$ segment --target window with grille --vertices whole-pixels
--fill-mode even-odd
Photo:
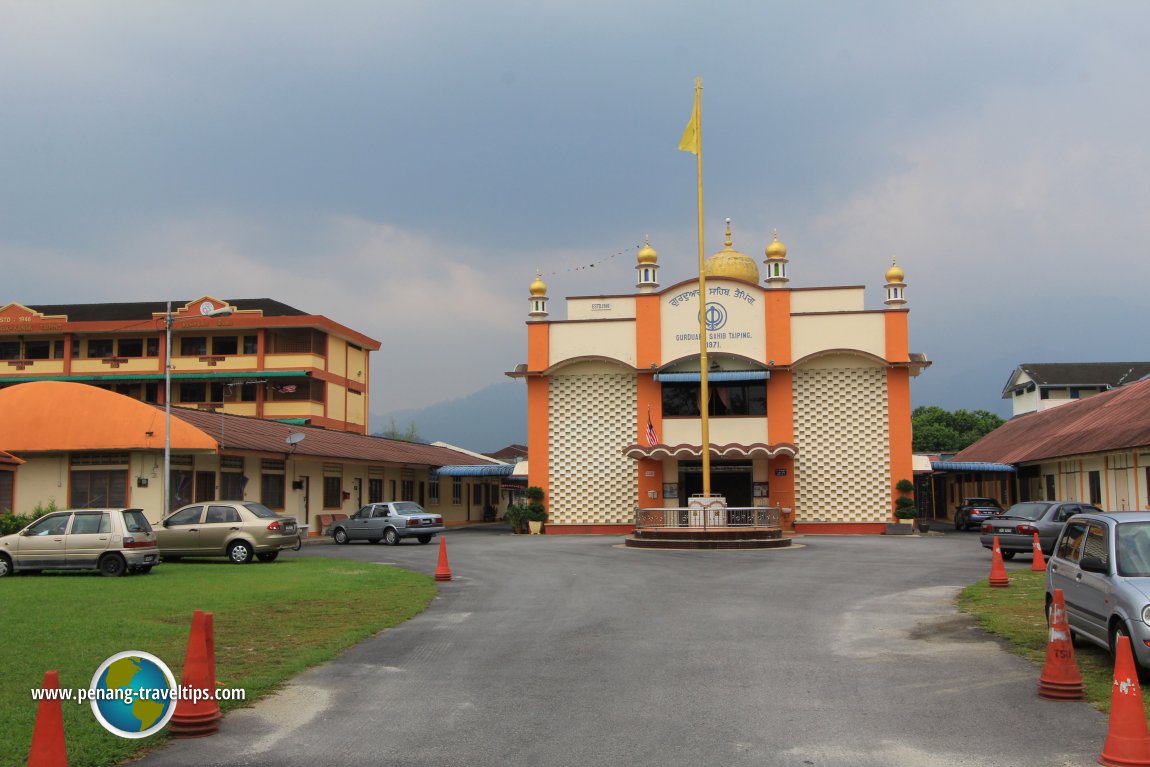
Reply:
[[[438,476],[433,475],[433,476],[429,478],[428,487],[428,494],[429,504],[439,504],[440,500],[439,493],[440,482]]]
[[[342,504],[342,478],[338,476],[325,476],[323,479],[323,502],[324,508],[331,509],[341,508]]]
[[[13,508],[13,499],[14,477],[13,472],[5,471],[0,471],[0,513],[11,513]]]
[[[71,473],[69,506],[74,508],[126,507],[129,477],[127,469],[103,470],[88,469],[78,470],[74,469]]]
[[[458,505],[462,503],[462,480],[458,477],[452,477],[452,503]]]

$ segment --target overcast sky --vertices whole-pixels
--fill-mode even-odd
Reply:
[[[1150,230],[1150,2],[708,2],[380,0],[373,2],[0,0],[0,305],[266,296],[350,326],[383,342],[372,368],[372,412],[421,407],[496,383],[525,356],[528,286],[539,268],[549,285],[554,318],[563,318],[562,296],[634,291],[634,255],[647,233],[658,252],[663,286],[694,276],[697,260],[695,158],[676,149],[691,109],[694,77],[703,76],[703,149],[708,253],[722,249],[722,219],[733,219],[735,247],[760,261],[774,228],[789,248],[791,286],[867,285],[867,308],[882,309],[883,274],[894,256],[907,274],[912,349],[935,361],[912,385],[913,404],[1009,412],[1000,390],[1019,362],[1145,360]]]

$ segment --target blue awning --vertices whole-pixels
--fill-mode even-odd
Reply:
[[[931,462],[932,469],[937,471],[988,472],[1015,472],[1018,470],[1014,466],[1007,464],[984,462],[966,462],[944,461]]]
[[[438,476],[463,477],[510,476],[515,468],[515,464],[484,464],[480,465],[464,465],[444,466],[437,469],[434,474]]]
[[[709,371],[708,376],[708,382],[757,381],[764,381],[769,379],[769,372],[765,370],[746,370],[744,371]],[[701,382],[701,374],[697,372],[669,372],[665,373],[656,373],[654,377],[656,381],[667,382]]]

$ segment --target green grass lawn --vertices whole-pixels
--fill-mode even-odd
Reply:
[[[984,579],[961,591],[958,602],[960,608],[974,616],[987,631],[1006,640],[1011,650],[1036,664],[1034,682],[1036,691],[1044,662],[1049,638],[1045,615],[1045,573],[1015,570],[1009,573],[1010,586],[1006,588],[990,588]],[[1102,711],[1109,711],[1114,663],[1107,651],[1081,641],[1074,646],[1076,662],[1083,680],[1088,700]],[[1150,704],[1150,692],[1143,691],[1143,704]]]
[[[389,566],[314,558],[288,558],[269,564],[234,565],[229,563],[190,560],[160,565],[150,575],[107,578],[91,573],[58,573],[0,579],[0,767],[25,765],[37,710],[29,690],[40,685],[47,670],[59,670],[61,688],[88,688],[98,666],[111,655],[126,650],[146,651],[162,659],[180,679],[194,609],[213,612],[218,685],[245,689],[248,704],[302,670],[332,658],[343,649],[423,611],[437,593],[432,578]],[[87,703],[64,702],[62,709],[70,767],[112,765],[163,741],[164,733],[142,740],[125,740],[102,729]],[[223,711],[246,703],[220,703]]]

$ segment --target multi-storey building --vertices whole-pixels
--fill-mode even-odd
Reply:
[[[149,403],[164,404],[167,384],[171,386],[171,405],[289,422],[363,434],[367,432],[369,411],[369,356],[381,343],[321,315],[312,315],[268,298],[223,300],[206,295],[193,301],[46,305],[9,304],[0,309],[0,387],[32,381],[75,381],[100,387]],[[164,375],[170,335],[170,381]]]

